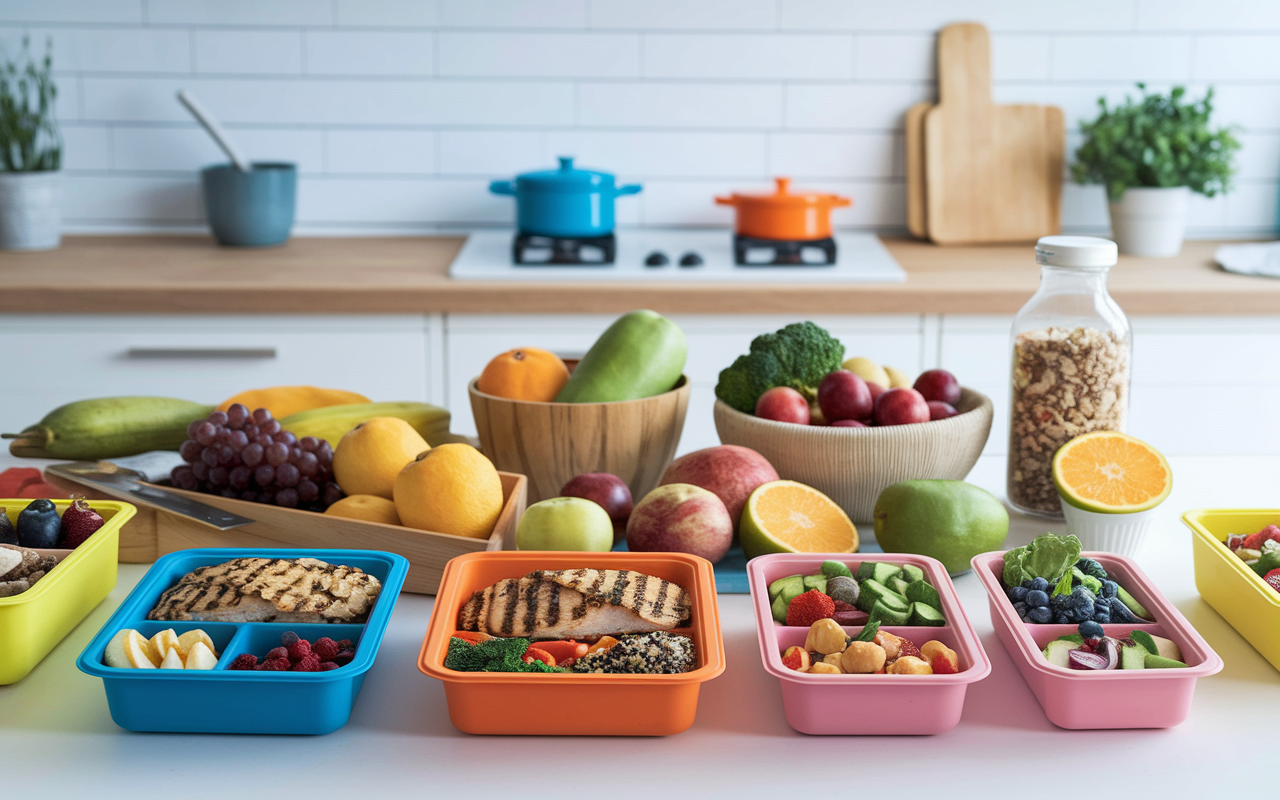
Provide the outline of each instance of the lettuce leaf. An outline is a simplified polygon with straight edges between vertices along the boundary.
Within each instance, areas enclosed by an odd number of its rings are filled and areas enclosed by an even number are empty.
[[[1060,536],[1046,531],[1027,545],[1007,551],[1004,557],[1003,581],[1008,587],[1019,586],[1025,581],[1043,576],[1051,585],[1056,585],[1066,571],[1071,569],[1079,558],[1083,546],[1075,535]]]

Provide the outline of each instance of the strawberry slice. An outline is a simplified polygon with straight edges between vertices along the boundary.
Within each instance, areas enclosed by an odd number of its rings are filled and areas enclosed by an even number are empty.
[[[1252,534],[1246,537],[1241,544],[1242,547],[1253,550],[1260,550],[1262,546],[1263,542],[1270,540],[1280,542],[1280,528],[1273,524],[1268,526],[1258,533]]]
[[[930,661],[930,665],[934,674],[955,674],[959,671],[943,653],[936,653]]]
[[[1265,575],[1264,580],[1269,585],[1278,592],[1280,592],[1280,568],[1277,568],[1270,571]]]

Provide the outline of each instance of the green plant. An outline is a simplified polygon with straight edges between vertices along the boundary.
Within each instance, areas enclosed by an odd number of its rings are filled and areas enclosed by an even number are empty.
[[[57,90],[51,75],[51,42],[42,61],[37,62],[30,53],[29,37],[24,37],[21,57],[16,60],[6,60],[0,67],[0,173],[57,170],[61,163],[62,139],[53,115]]]
[[[1234,167],[1231,159],[1241,143],[1234,137],[1235,127],[1227,127],[1211,130],[1208,123],[1212,110],[1213,88],[1199,101],[1183,102],[1184,87],[1174,87],[1168,95],[1147,92],[1144,83],[1137,83],[1143,97],[1136,102],[1127,95],[1123,104],[1109,109],[1105,97],[1098,100],[1100,115],[1093,121],[1080,123],[1086,140],[1076,152],[1076,161],[1071,168],[1073,178],[1079,183],[1100,183],[1105,185],[1110,199],[1116,202],[1129,187],[1185,187],[1210,197],[1229,190]]]

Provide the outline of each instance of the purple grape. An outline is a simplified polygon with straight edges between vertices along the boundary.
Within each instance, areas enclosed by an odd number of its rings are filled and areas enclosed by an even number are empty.
[[[225,426],[228,420],[226,413],[221,411],[215,411],[210,413],[206,419],[215,426]]]
[[[246,466],[251,467],[256,467],[262,462],[264,454],[263,446],[255,442],[246,445],[241,452],[241,458]]]
[[[320,440],[312,436],[305,436],[297,441],[298,446],[304,451],[313,453],[318,449]]]
[[[196,432],[205,421],[204,419],[197,419],[189,423],[187,430],[187,438],[194,440],[196,436]]]
[[[292,488],[285,488],[280,490],[276,493],[274,501],[277,506],[289,508],[293,508],[297,507],[299,498],[296,490]]]
[[[269,409],[264,408],[260,408],[252,411],[252,417],[255,423],[260,426],[272,420],[273,418]]]
[[[228,442],[231,432],[229,428],[224,427],[220,427],[215,438],[216,444],[224,444]]]
[[[217,466],[219,461],[219,449],[215,447],[206,447],[201,454],[201,461],[210,467]]]
[[[304,503],[312,503],[319,499],[320,491],[319,486],[310,480],[303,479],[297,484],[296,489],[299,500]]]
[[[326,508],[346,496],[337,484],[332,482],[329,482],[324,485],[322,493],[322,503]]]
[[[236,454],[236,451],[228,445],[223,444],[217,450],[217,460],[219,465],[225,466],[229,464]]]
[[[239,496],[239,492],[233,488],[228,486],[223,488],[218,492],[221,496],[232,499],[238,499]]]
[[[245,424],[240,430],[244,433],[249,441],[255,441],[259,434],[259,430],[257,425],[250,422]]]
[[[198,481],[195,476],[192,467],[188,466],[180,466],[173,469],[171,473],[171,482],[180,489],[193,490],[198,486]]]
[[[246,406],[240,403],[235,403],[226,411],[227,423],[232,429],[240,429],[249,418],[250,414]]]
[[[264,454],[268,464],[278,467],[288,461],[289,451],[288,446],[280,442],[276,442],[267,447]]]
[[[242,451],[248,444],[248,437],[242,430],[234,430],[228,437],[227,444],[237,451]]]
[[[249,502],[259,502],[261,496],[260,492],[249,489],[240,493],[240,499]]]
[[[318,460],[314,452],[304,451],[298,460],[296,465],[299,472],[304,478],[311,478],[317,476],[321,468]]]
[[[275,476],[275,468],[267,464],[262,464],[255,469],[254,474],[254,480],[259,486],[266,487],[270,485],[273,481]]]
[[[213,486],[218,487],[227,486],[229,474],[225,467],[219,466],[210,467],[208,478],[209,483]]]
[[[326,468],[330,466],[332,462],[332,450],[328,443],[323,441],[321,446],[315,453],[318,460],[321,465]]]
[[[191,466],[192,472],[198,481],[205,481],[207,479],[210,466],[202,460],[192,464]]]
[[[296,435],[291,432],[286,430],[282,430],[276,440],[284,443],[287,445],[294,445],[297,441]]]
[[[203,450],[203,446],[196,441],[189,439],[182,443],[179,449],[179,453],[185,462],[190,463],[194,463],[200,459]]]
[[[248,486],[253,472],[247,466],[237,466],[229,471],[228,476],[229,484],[236,489],[241,491],[245,490]]]
[[[198,443],[206,446],[215,443],[217,436],[217,427],[207,420],[199,425],[195,432],[194,438]]]
[[[274,441],[271,435],[260,432],[256,439],[256,443],[265,448],[270,446]]]
[[[284,463],[276,468],[276,482],[279,486],[286,487],[295,487],[299,481],[300,476],[297,467],[290,463]]]

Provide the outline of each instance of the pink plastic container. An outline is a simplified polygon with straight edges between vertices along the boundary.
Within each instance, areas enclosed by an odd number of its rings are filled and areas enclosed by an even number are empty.
[[[801,733],[821,735],[914,735],[943,733],[956,726],[962,713],[967,686],[988,676],[992,665],[959,602],[949,576],[940,561],[924,556],[904,554],[778,554],[756,557],[747,566],[764,670],[779,679],[788,724]],[[960,671],[952,675],[810,675],[789,669],[782,665],[781,654],[787,647],[804,645],[808,627],[789,627],[775,622],[771,613],[767,587],[774,580],[793,574],[818,574],[822,562],[829,559],[844,562],[855,574],[862,561],[878,561],[919,566],[940,595],[946,622],[943,627],[887,626],[883,630],[908,639],[919,646],[932,639],[940,641],[957,652]],[[860,627],[847,627],[846,632],[855,636]]]
[[[1181,724],[1188,715],[1197,679],[1220,672],[1224,663],[1182,615],[1172,606],[1131,559],[1115,554],[1086,552],[1081,555],[1097,560],[1117,582],[1155,616],[1155,622],[1137,625],[1122,623],[1102,625],[1108,635],[1119,636],[1138,629],[1176,642],[1188,667],[1180,669],[1081,671],[1054,666],[1041,653],[1049,641],[1078,631],[1076,625],[1022,623],[1005,593],[1001,578],[1004,551],[981,554],[973,558],[971,564],[988,592],[993,627],[1051,722],[1061,728],[1076,729],[1167,728]]]

